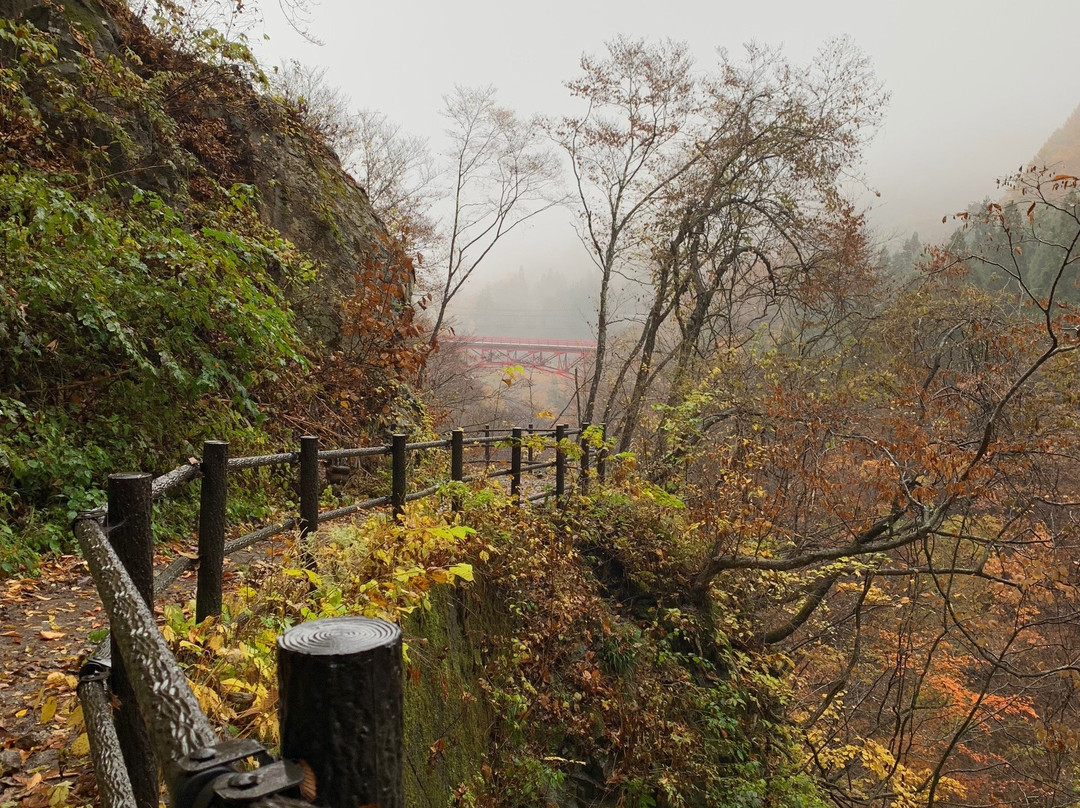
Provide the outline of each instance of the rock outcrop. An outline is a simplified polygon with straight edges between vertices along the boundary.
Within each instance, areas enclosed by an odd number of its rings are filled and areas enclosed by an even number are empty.
[[[292,305],[305,336],[331,350],[342,347],[342,299],[352,294],[360,283],[409,283],[408,271],[387,268],[396,260],[388,232],[374,213],[363,189],[343,170],[336,154],[305,131],[298,117],[281,102],[258,90],[258,69],[239,56],[232,63],[212,64],[151,34],[123,3],[112,0],[68,0],[62,5],[45,0],[5,0],[0,3],[0,17],[25,21],[57,37],[60,71],[72,74],[106,64],[112,85],[103,92],[84,92],[85,101],[102,115],[76,121],[59,105],[46,110],[48,130],[66,139],[68,156],[90,143],[98,151],[96,171],[161,195],[173,204],[212,193],[211,185],[227,188],[240,182],[258,191],[257,207],[263,220],[313,260],[310,272],[303,277],[275,277]],[[73,165],[81,173],[87,166]]]

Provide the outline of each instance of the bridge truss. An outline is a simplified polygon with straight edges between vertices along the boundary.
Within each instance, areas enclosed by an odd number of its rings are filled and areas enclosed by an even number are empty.
[[[502,368],[519,365],[527,369],[572,380],[575,367],[583,365],[596,351],[596,343],[586,341],[455,335],[441,338],[441,343],[460,352],[467,366],[482,368]]]

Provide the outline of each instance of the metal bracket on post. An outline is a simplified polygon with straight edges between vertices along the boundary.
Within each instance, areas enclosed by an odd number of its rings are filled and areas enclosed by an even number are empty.
[[[251,739],[233,739],[215,745],[195,749],[175,762],[179,775],[171,787],[174,808],[204,808],[222,800],[231,803],[252,801],[294,789],[305,779],[303,769],[297,764],[290,761],[274,761],[261,744]],[[239,772],[230,765],[252,756],[258,761],[259,767],[250,771]]]

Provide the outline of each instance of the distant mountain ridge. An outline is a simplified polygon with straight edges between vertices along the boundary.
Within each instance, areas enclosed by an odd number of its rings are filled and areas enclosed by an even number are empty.
[[[1078,105],[1063,125],[1056,130],[1046,141],[1036,154],[1031,164],[1040,167],[1044,166],[1053,167],[1076,174],[1080,172],[1080,105]]]

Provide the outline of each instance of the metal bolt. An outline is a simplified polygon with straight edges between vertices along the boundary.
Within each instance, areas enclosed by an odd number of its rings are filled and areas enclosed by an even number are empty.
[[[233,788],[243,789],[250,788],[260,783],[262,779],[262,774],[256,771],[238,773],[231,776],[228,781],[228,785]]]
[[[188,756],[191,760],[195,761],[204,762],[213,759],[215,756],[215,750],[209,747],[202,747],[190,752]]]

